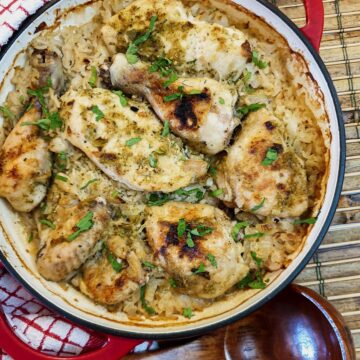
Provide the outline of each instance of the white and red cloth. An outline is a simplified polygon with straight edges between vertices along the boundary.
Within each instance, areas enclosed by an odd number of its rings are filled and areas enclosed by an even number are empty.
[[[72,356],[93,351],[100,348],[106,341],[105,337],[79,327],[66,319],[48,309],[42,304],[31,296],[5,269],[0,267],[0,311],[4,312],[9,323],[17,336],[32,347],[47,354],[59,356]],[[136,352],[144,351],[157,346],[149,342],[144,342],[135,348]],[[0,360],[10,360],[11,358],[0,348]]]
[[[52,312],[42,304],[31,296],[0,264],[0,311],[4,312],[10,325],[18,337],[31,346],[47,354],[62,356],[72,356],[95,350],[99,348],[104,344],[105,338],[80,328],[74,324],[57,314]],[[7,43],[12,34],[16,31],[24,20],[42,6],[46,4],[49,0],[0,0],[0,47]],[[136,347],[136,351],[142,351],[148,349],[152,344],[148,342],[144,342]],[[0,360],[10,360],[11,358],[0,348]]]
[[[15,31],[16,31],[24,20],[30,15],[36,12],[37,9],[46,4],[50,0],[0,0],[0,47],[4,45]]]

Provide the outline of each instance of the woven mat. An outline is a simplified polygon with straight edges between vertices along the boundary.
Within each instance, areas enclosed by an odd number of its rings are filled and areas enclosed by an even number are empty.
[[[341,199],[338,206],[336,215],[329,232],[313,259],[298,277],[295,282],[313,289],[329,300],[340,312],[344,317],[351,331],[354,340],[357,353],[357,359],[360,359],[360,121],[360,0],[323,0],[325,11],[325,30],[320,53],[331,75],[336,87],[342,106],[347,138],[347,156],[345,180]],[[305,16],[302,0],[271,0],[300,27],[305,21]]]

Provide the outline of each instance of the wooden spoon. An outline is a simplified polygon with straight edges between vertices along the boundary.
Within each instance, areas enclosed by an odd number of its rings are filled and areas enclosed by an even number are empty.
[[[181,344],[167,343],[160,343],[161,350],[142,354],[127,355],[124,359],[129,360],[143,359],[152,360],[183,360],[187,359],[246,360],[355,360],[355,352],[351,335],[341,315],[332,305],[312,290],[298,285],[291,285],[256,312],[229,326],[199,338]]]

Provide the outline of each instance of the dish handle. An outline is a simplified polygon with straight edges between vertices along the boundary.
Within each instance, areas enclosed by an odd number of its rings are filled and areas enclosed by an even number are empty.
[[[4,350],[9,355],[15,359],[49,360],[57,360],[61,359],[70,360],[96,360],[100,359],[113,360],[117,360],[124,356],[137,345],[142,342],[141,340],[129,339],[104,334],[107,340],[103,347],[97,350],[76,356],[68,357],[59,357],[45,354],[32,348],[17,337],[9,325],[3,312],[0,311],[0,348]]]
[[[303,0],[305,6],[306,16],[306,25],[300,29],[303,33],[311,43],[315,49],[319,52],[322,37],[324,28],[324,8],[322,0]]]

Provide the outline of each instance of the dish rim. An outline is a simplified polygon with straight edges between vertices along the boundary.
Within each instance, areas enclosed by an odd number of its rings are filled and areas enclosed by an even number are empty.
[[[105,326],[83,319],[64,310],[42,295],[36,290],[24,279],[20,275],[10,263],[0,249],[0,259],[9,273],[17,279],[26,289],[30,293],[50,309],[76,323],[91,329],[108,334],[139,339],[163,340],[168,339],[178,339],[201,335],[232,323],[246,316],[255,311],[275,296],[291,283],[304,268],[320,245],[328,230],[335,214],[343,185],[345,172],[346,150],[346,136],[341,107],[336,90],[330,75],[325,65],[320,56],[303,33],[288,17],[272,4],[265,0],[255,0],[272,12],[286,24],[306,47],[324,76],[329,91],[334,105],[339,133],[339,141],[340,145],[338,174],[333,199],[326,218],[317,238],[303,259],[288,277],[269,294],[245,310],[209,325],[205,325],[200,328],[196,327],[194,329],[158,334],[152,334],[137,332],[130,330],[126,331]],[[29,16],[13,34],[9,40],[0,50],[0,62],[7,52],[32,23],[45,12],[49,10],[55,5],[64,0],[51,0],[40,8],[32,15]],[[275,26],[271,24],[274,30],[278,32]]]

